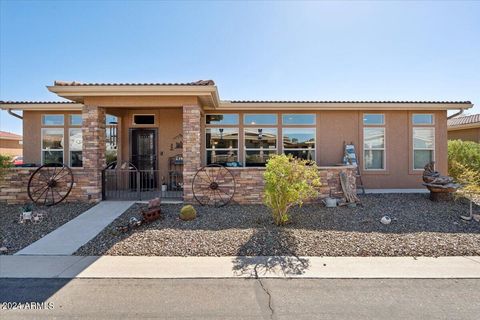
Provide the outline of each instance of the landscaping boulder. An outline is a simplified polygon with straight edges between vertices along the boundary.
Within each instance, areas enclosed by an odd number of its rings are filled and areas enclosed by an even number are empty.
[[[185,205],[187,206],[183,206],[180,212],[180,219],[186,221],[194,220],[196,217],[196,212],[195,208],[191,205]]]

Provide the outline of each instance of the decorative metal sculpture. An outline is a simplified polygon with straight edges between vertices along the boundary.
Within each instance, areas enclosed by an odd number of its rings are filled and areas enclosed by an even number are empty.
[[[452,199],[452,195],[460,186],[459,184],[455,183],[452,177],[445,176],[441,176],[440,173],[434,170],[434,163],[433,161],[425,165],[423,175],[422,177],[424,182],[423,185],[427,187],[430,192],[430,199],[433,201],[447,201]]]
[[[58,163],[44,165],[35,170],[28,181],[28,187],[27,189],[29,198],[38,205],[53,206],[63,201],[70,193],[74,182],[74,178],[71,169],[66,165]]]
[[[234,195],[236,186],[235,179],[230,170],[221,165],[213,164],[202,167],[197,171],[192,182],[192,189],[194,197],[200,205],[213,205],[217,207],[221,207],[226,205],[230,202]]]

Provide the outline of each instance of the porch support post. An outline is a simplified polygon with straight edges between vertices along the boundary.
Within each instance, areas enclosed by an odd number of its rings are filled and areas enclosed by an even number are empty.
[[[82,151],[84,172],[87,179],[85,186],[81,188],[84,189],[88,199],[91,202],[98,202],[102,200],[102,171],[106,165],[105,155],[106,149],[106,112],[105,108],[85,105],[82,109],[82,113],[83,123],[82,127],[83,143]]]
[[[201,155],[200,151],[201,139],[201,108],[197,105],[184,105],[183,109],[183,180],[184,184],[183,189],[184,203],[193,203],[194,201],[192,186],[192,181],[195,174],[201,165]]]

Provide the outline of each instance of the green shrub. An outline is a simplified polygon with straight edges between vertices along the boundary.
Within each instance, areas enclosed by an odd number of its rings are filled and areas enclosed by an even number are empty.
[[[13,159],[9,156],[0,154],[0,176],[2,176],[5,172],[5,170],[11,167],[13,167],[12,160]]]
[[[458,181],[466,169],[472,170],[480,173],[480,144],[473,142],[457,140],[449,140],[448,143],[448,165],[449,175]]]
[[[284,155],[275,155],[270,158],[267,163],[264,175],[265,180],[264,203],[270,208],[275,224],[280,225],[286,224],[289,220],[288,211],[292,206],[297,205],[301,206],[305,200],[319,195],[315,188],[321,185],[317,166],[308,161],[299,159]]]
[[[180,212],[180,219],[185,221],[194,220],[196,217],[196,211],[192,205],[186,205],[184,206],[183,206]]]

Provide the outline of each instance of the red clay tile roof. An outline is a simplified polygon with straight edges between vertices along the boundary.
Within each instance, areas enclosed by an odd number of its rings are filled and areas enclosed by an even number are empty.
[[[231,103],[356,103],[360,104],[375,103],[391,103],[406,104],[404,103],[411,104],[471,104],[471,101],[310,101],[312,100],[304,101],[299,101],[297,100],[293,101],[263,100],[232,100]]]
[[[9,132],[4,131],[0,131],[0,139],[6,139],[21,140],[23,136]]]
[[[0,101],[0,104],[76,104],[76,102],[68,101]]]
[[[470,124],[480,123],[480,114],[473,114],[475,115],[464,116],[453,118],[448,120],[448,125],[449,127],[453,126],[472,125]]]
[[[198,80],[200,81],[181,83],[84,83],[72,81],[71,82],[67,81],[54,81],[54,86],[206,86],[215,85],[214,80]]]

